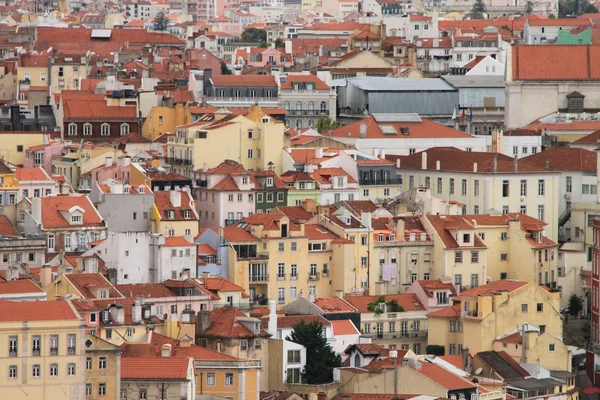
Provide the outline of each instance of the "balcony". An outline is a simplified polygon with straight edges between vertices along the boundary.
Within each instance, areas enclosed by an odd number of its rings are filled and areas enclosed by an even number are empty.
[[[278,274],[277,276],[277,280],[280,281],[285,281],[286,279],[286,274]]]
[[[329,114],[329,110],[322,110],[318,109],[320,110],[286,110],[286,114],[289,116],[328,116]]]
[[[50,355],[58,355],[58,348],[56,347],[51,347],[50,350]]]
[[[76,348],[73,346],[69,346],[67,350],[68,350],[68,354],[72,355],[76,353]]]
[[[482,317],[482,313],[477,310],[471,310],[469,311],[462,311],[461,315],[462,317],[471,318],[480,318]]]
[[[169,164],[174,165],[193,165],[193,161],[188,159],[170,158],[166,158],[166,162]]]
[[[35,356],[40,356],[41,352],[40,348],[38,347],[34,347],[32,350],[32,355]]]
[[[420,339],[427,338],[428,332],[427,330],[411,330],[413,331],[399,332],[390,332],[380,333],[374,332],[365,335],[371,336],[374,339],[386,340],[391,339],[395,339],[399,340],[404,339]]]
[[[194,139],[189,138],[172,136],[173,137],[168,137],[168,143],[171,144],[180,144],[191,145],[194,143]]]
[[[294,280],[294,281],[298,279],[297,274],[290,274],[290,280]]]
[[[269,279],[269,275],[267,274],[260,274],[258,275],[250,275],[249,278],[249,282],[254,283],[267,283]]]
[[[30,80],[28,79],[24,79],[26,80],[20,80],[19,83],[19,90],[22,91],[29,91],[30,89]]]
[[[16,357],[17,355],[17,349],[15,348],[11,348],[9,351],[9,356],[12,357]]]
[[[309,276],[309,280],[314,281],[319,280],[320,278],[320,273],[318,272],[314,273],[311,273]]]
[[[359,181],[361,186],[380,185],[401,185],[403,181],[399,178],[390,178],[388,179],[360,179]]]

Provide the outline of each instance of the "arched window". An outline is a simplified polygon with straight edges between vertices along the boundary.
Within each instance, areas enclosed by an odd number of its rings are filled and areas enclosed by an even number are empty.
[[[286,128],[290,128],[290,121],[286,119],[285,122],[285,126]]]
[[[308,111],[312,113],[314,110],[314,102],[312,101],[311,100],[308,104]]]
[[[298,101],[296,103],[296,111],[300,111],[301,113],[302,109],[302,102]]]
[[[92,134],[92,125],[89,123],[85,123],[83,127],[83,135],[87,136],[91,136]]]
[[[68,126],[68,135],[77,135],[77,125],[74,123],[70,123]]]
[[[360,367],[360,355],[358,354],[356,354],[354,358],[354,366],[355,368]]]
[[[308,128],[314,128],[314,120],[312,119],[311,118],[308,122]]]
[[[289,101],[285,101],[284,104],[284,109],[287,111],[289,111],[290,107],[290,105]]]
[[[110,125],[107,123],[103,123],[101,126],[101,135],[104,136],[109,136],[110,134]]]
[[[297,129],[301,129],[302,127],[302,120],[298,119],[296,122],[296,127]]]
[[[322,101],[320,104],[320,108],[321,114],[325,114],[327,110],[327,105],[325,101]]]
[[[123,136],[129,134],[130,130],[130,128],[128,124],[126,123],[122,123],[120,127],[120,135]]]

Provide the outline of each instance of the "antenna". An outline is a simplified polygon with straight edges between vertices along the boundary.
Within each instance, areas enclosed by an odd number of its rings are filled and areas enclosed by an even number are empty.
[[[475,371],[475,375],[480,375],[482,373],[483,369],[481,367],[479,368]]]

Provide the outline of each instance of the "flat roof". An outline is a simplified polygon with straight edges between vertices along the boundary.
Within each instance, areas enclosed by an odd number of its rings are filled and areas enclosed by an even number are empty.
[[[422,91],[457,91],[456,88],[441,78],[403,78],[381,77],[374,77],[362,76],[364,77],[349,78],[348,82],[361,89],[368,91],[413,91],[417,92]]]
[[[466,75],[445,75],[441,77],[450,84],[455,87],[471,87],[475,88],[479,87],[494,88],[504,88],[505,86],[504,76],[490,76],[476,75],[472,76]]]

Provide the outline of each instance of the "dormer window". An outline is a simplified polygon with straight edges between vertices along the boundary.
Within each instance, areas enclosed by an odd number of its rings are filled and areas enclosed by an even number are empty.
[[[248,185],[248,177],[242,177],[242,184],[246,185],[247,183]]]
[[[185,219],[189,219],[191,216],[191,211],[189,210],[184,210],[183,213],[183,215]]]
[[[71,223],[74,224],[81,224],[82,222],[82,216],[80,215],[72,215],[71,218]]]
[[[175,214],[174,210],[167,210],[166,213],[168,219],[173,219],[175,218]]]
[[[144,186],[139,186],[138,189],[138,193],[142,194],[146,192],[145,191]]]
[[[463,243],[470,243],[470,234],[463,234]]]
[[[267,187],[272,187],[273,185],[273,178],[271,177],[267,177]]]

